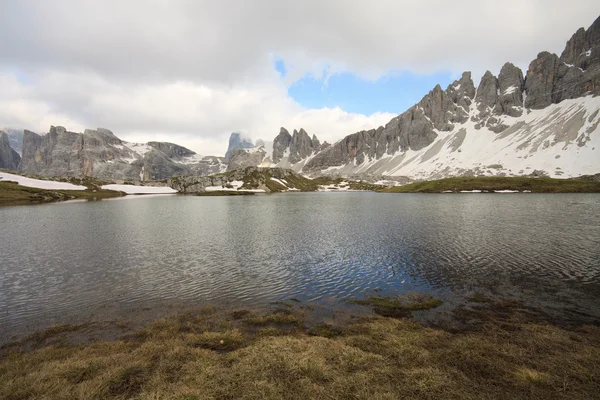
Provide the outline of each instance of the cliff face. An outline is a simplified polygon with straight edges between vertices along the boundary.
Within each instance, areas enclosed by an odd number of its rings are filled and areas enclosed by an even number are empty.
[[[252,141],[248,139],[243,138],[240,133],[233,132],[230,136],[228,147],[227,151],[225,155],[225,159],[229,160],[232,154],[235,150],[242,149],[249,149],[255,147]]]
[[[22,152],[22,148],[23,136],[24,132],[22,129],[4,128],[5,129],[0,129],[0,131],[4,131],[8,137],[8,140],[11,148],[19,154],[19,157]]]
[[[205,175],[222,171],[226,167],[222,158],[214,157],[203,157],[186,148],[172,143],[160,142],[151,142],[144,144],[124,142],[107,129],[87,130],[82,134],[67,131],[64,127],[52,127],[44,137],[29,131],[24,131],[23,144],[23,155],[19,168],[23,172],[36,175],[47,176],[90,176],[114,180],[150,180],[163,179],[176,175],[200,174]]]
[[[20,161],[20,157],[18,153],[11,147],[8,136],[4,131],[0,131],[0,168],[7,169],[15,170],[18,168]]]

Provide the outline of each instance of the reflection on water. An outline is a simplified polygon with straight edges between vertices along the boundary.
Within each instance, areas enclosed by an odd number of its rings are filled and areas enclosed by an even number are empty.
[[[556,309],[569,309],[598,316],[594,306],[600,298],[600,195],[405,195],[362,193],[300,193],[275,195],[227,197],[162,196],[128,198],[132,201],[109,201],[0,208],[1,255],[0,266],[0,334],[43,319],[53,323],[81,317],[107,305],[139,304],[150,307],[157,302],[234,303],[257,305],[292,297],[304,300],[357,297],[372,289],[381,289],[384,294],[410,290],[427,291],[449,300],[477,291],[502,295],[526,294]]]

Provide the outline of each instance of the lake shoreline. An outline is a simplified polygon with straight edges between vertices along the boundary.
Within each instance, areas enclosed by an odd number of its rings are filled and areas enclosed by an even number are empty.
[[[313,191],[317,192],[353,192],[360,191],[380,193],[441,193],[445,194],[460,193],[487,193],[491,194],[520,193],[600,193],[600,181],[593,175],[585,179],[560,179],[540,177],[467,177],[413,182],[401,186],[385,187],[365,182],[349,181],[347,186],[339,188],[335,186],[343,182],[343,178],[336,179],[323,177],[312,179],[315,183],[326,189]],[[9,181],[0,181],[0,207],[5,206],[40,204],[73,200],[99,200],[130,195],[143,195],[134,193],[126,193],[122,191],[102,189],[93,177],[86,183],[88,190],[50,190],[28,187]],[[226,190],[221,190],[193,193],[188,194],[199,196],[222,196],[251,195],[255,192]],[[275,191],[272,193],[296,193],[299,191]],[[82,177],[79,181],[86,181]]]
[[[600,193],[600,181],[596,177],[571,179],[561,179],[542,177],[501,177],[491,176],[489,177],[459,177],[415,182],[400,186],[396,186],[382,190],[379,192],[392,193],[462,193],[468,192],[475,193],[545,193]]]
[[[80,340],[82,335],[93,333],[98,326],[86,324],[60,325],[34,333],[18,342],[3,346],[0,377],[7,384],[0,388],[0,398],[22,398],[26,391],[30,397],[65,398],[77,394],[82,398],[167,398],[196,399],[209,397],[264,398],[304,398],[311,395],[316,396],[368,398],[394,396],[471,398],[475,397],[552,398],[558,395],[591,397],[598,392],[600,373],[596,364],[600,348],[600,327],[596,325],[557,326],[544,319],[542,315],[512,300],[494,301],[482,296],[474,296],[455,315],[456,320],[466,322],[462,327],[450,325],[429,327],[413,320],[408,314],[399,319],[372,314],[359,314],[341,323],[310,319],[310,304],[293,299],[274,303],[266,309],[208,306],[191,311],[174,313],[132,330],[124,329],[123,334],[113,340]]]

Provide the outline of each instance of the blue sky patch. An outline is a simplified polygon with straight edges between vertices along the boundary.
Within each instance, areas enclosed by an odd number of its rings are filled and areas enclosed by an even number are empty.
[[[383,77],[375,81],[365,80],[351,73],[343,73],[332,75],[326,83],[324,78],[317,79],[308,75],[292,84],[288,90],[288,94],[297,102],[306,108],[339,107],[347,112],[364,114],[369,115],[375,112],[388,112],[398,114],[404,111],[413,105],[438,84],[444,89],[455,79],[450,72],[443,72],[426,75],[421,75],[406,72],[395,75]],[[285,77],[285,64],[278,60],[275,64],[276,70]]]
[[[283,62],[284,61],[279,59],[274,62],[274,67],[277,72],[279,72],[279,73],[281,77],[285,77],[287,72],[286,68],[285,67],[285,63]]]

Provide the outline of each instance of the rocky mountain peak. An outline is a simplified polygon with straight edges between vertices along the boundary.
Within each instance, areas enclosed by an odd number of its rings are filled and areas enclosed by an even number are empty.
[[[103,128],[97,128],[96,130],[86,129],[84,130],[83,137],[84,145],[93,146],[110,144],[111,145],[122,145],[122,140],[115,136],[111,130]]]
[[[287,130],[281,126],[279,134],[275,138],[273,144],[273,151],[272,160],[275,164],[280,162],[285,152],[290,146],[291,140],[292,142],[292,137]]]
[[[4,131],[7,134],[10,146],[14,150],[20,155],[22,151],[23,135],[24,134],[22,129],[4,128],[5,129],[0,129],[0,131]]]
[[[455,81],[447,87],[446,92],[452,101],[454,103],[463,108],[467,112],[475,96],[476,90],[472,80],[470,71],[466,71],[462,73],[461,78]]]
[[[453,129],[452,123],[461,120],[461,116],[456,116],[456,106],[452,101],[450,97],[446,92],[442,90],[441,86],[438,83],[418,104],[418,111],[422,112],[433,124],[434,128],[443,131],[448,131]]]
[[[600,95],[600,17],[586,30],[582,27],[574,33],[572,37],[568,40],[560,58],[555,54],[545,51],[538,54],[537,58],[530,63],[525,82],[525,89],[527,96],[525,100],[525,107],[535,109],[542,109],[551,104],[556,104],[566,99],[571,99],[589,95]]]
[[[21,158],[17,152],[11,147],[9,142],[9,138],[6,132],[0,130],[0,168],[4,168],[13,170],[17,170],[20,163]]]
[[[600,27],[600,16],[594,22],[587,30],[581,28],[567,41],[566,46],[559,59],[566,64],[575,66],[585,70],[592,64],[594,59],[600,57]]]
[[[315,134],[314,133],[311,140],[314,148],[321,148],[321,145],[319,140]]]
[[[544,51],[539,53],[535,60],[530,63],[525,84],[525,88],[527,95],[525,102],[525,107],[533,109],[542,109],[552,104],[552,98],[554,82],[557,74],[557,70],[561,62],[556,54]]]
[[[314,152],[319,150],[319,146],[318,139],[316,146],[306,131],[302,128],[298,131],[294,130],[293,133],[289,148],[289,162],[294,164],[305,158],[309,156]]]
[[[148,142],[148,145],[164,153],[168,158],[178,159],[193,156],[197,154],[193,151],[187,148],[173,143],[165,142]]]
[[[498,76],[498,104],[500,107],[502,113],[513,117],[518,117],[522,115],[523,111],[523,100],[524,78],[521,69],[511,63],[507,62],[503,66]]]
[[[478,104],[478,110],[482,113],[486,111],[491,112],[495,108],[497,104],[498,94],[498,80],[489,70],[485,72],[480,81],[475,98],[475,100]]]
[[[240,133],[235,132],[230,135],[229,141],[228,148],[225,154],[225,158],[228,159],[231,157],[233,150],[240,149],[244,149],[253,148],[254,146],[253,142],[249,139],[243,138]]]
[[[568,42],[560,57],[561,61],[570,64],[575,64],[580,56],[585,50],[588,45],[586,42],[586,30],[582,27],[576,31]]]

